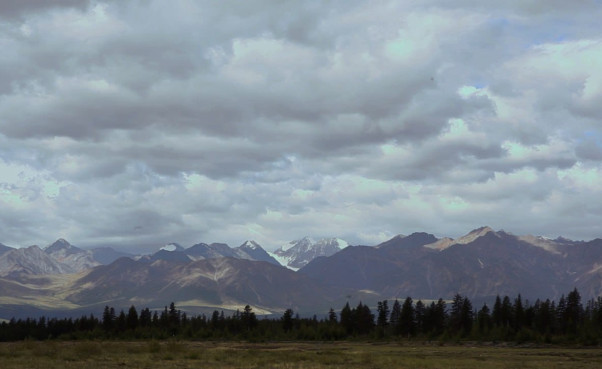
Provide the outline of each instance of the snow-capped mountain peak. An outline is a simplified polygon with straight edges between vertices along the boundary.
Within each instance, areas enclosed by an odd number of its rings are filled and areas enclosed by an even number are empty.
[[[317,257],[324,256],[330,256],[350,245],[347,242],[339,238],[325,238],[315,241],[309,237],[305,237],[299,240],[289,242],[270,254],[282,265],[293,270],[297,270],[304,266]]]
[[[184,250],[184,248],[178,244],[176,243],[169,243],[160,248],[160,250],[171,252]]]
[[[257,250],[261,248],[261,246],[257,243],[256,242],[251,240],[252,241],[247,240],[244,244],[240,247],[247,248],[254,250]]]
[[[295,240],[281,246],[280,250],[284,251],[288,251],[294,247],[299,247],[300,245],[306,247],[313,245],[315,242],[312,238],[308,237],[305,237],[299,240]]]
[[[349,246],[350,246],[348,242],[342,239],[338,238],[335,239],[338,245],[338,248],[342,250],[343,249]]]

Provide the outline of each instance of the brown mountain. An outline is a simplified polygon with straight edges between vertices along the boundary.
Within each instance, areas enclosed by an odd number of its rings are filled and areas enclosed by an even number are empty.
[[[375,247],[358,247],[346,249],[330,257],[315,260],[298,272],[337,287],[367,289],[385,298],[403,298],[407,296],[424,299],[449,298],[457,293],[479,299],[489,299],[497,295],[515,295],[519,293],[528,298],[557,298],[576,286],[586,298],[599,296],[602,292],[602,239],[586,242],[555,241],[531,237],[519,237],[502,231],[496,232],[488,227],[483,227],[455,240],[449,239],[438,240],[431,235],[413,234],[407,237],[397,237]]]
[[[336,296],[333,290],[324,287],[307,277],[271,263],[231,258],[212,258],[185,263],[172,261],[160,260],[150,263],[123,258],[109,265],[95,268],[76,281],[72,287],[73,293],[67,296],[68,301],[81,306],[109,304],[116,306],[128,306],[132,304],[153,307],[161,307],[173,300],[178,305],[194,310],[194,307],[240,308],[248,303],[263,312],[282,311],[289,307],[299,311],[312,311],[328,309]]]

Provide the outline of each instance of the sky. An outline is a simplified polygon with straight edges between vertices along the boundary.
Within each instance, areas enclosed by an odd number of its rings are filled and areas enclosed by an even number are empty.
[[[282,0],[164,1],[6,0],[0,6],[0,243],[16,247],[48,244],[61,237],[80,247],[110,246],[123,250],[147,252],[173,241],[185,246],[222,241],[233,247],[254,239],[269,251],[303,236],[343,238],[352,244],[373,245],[398,235],[421,231],[454,238],[483,225],[513,233],[588,240],[602,235],[602,0],[560,0],[290,1]]]

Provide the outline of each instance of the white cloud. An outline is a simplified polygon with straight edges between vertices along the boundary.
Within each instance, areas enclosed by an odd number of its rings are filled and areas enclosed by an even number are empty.
[[[374,244],[396,234],[422,230],[455,237],[483,224],[512,231],[587,238],[600,237],[602,214],[597,185],[602,159],[602,134],[600,130],[601,58],[600,6],[594,1],[565,2],[525,1],[492,2],[435,0],[421,3],[381,3],[334,1],[326,3],[253,1],[239,2],[146,1],[142,2],[73,1],[46,3],[30,1],[2,3],[0,12],[0,118],[0,242],[23,246],[64,237],[79,245],[109,245],[148,250],[165,243],[226,242],[235,245],[253,237],[269,249],[302,236],[339,236],[357,244]]]

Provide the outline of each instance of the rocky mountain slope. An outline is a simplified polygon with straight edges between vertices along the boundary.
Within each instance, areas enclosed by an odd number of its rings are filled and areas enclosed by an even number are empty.
[[[69,272],[79,272],[97,266],[102,264],[96,260],[95,260],[93,251],[88,250],[84,250],[72,245],[64,239],[60,239],[44,249],[44,252],[63,265],[67,266]]]
[[[112,262],[119,257],[124,256],[129,254],[118,252],[110,248],[106,248],[90,250],[84,250],[72,245],[64,239],[60,239],[42,249],[36,245],[24,248],[15,248],[4,246],[0,247],[0,276],[10,276],[14,277],[26,275],[66,274],[75,273],[90,269],[96,266]]]
[[[26,248],[12,249],[5,252],[0,256],[0,277],[5,277],[16,278],[23,275],[33,275],[56,274],[70,273],[75,272],[73,268],[56,260],[37,246],[34,245]]]

